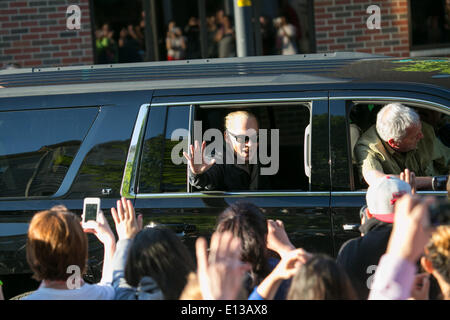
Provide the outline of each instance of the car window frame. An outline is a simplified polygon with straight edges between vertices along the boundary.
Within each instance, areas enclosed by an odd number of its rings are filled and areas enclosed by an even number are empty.
[[[349,92],[341,91],[330,92],[330,106],[333,107],[335,101],[344,101],[343,105],[347,108],[347,103],[350,102],[351,106],[346,112],[347,151],[347,161],[350,168],[350,172],[349,179],[354,179],[351,151],[350,148],[349,113],[355,102],[362,103],[368,103],[385,104],[395,102],[405,103],[409,105],[438,111],[450,115],[450,108],[445,105],[445,98],[433,95],[429,95],[417,92],[408,92],[392,91],[388,92],[372,91],[366,91],[362,92],[354,91]],[[351,190],[347,191],[331,191],[332,196],[365,196],[367,190]],[[447,191],[418,190],[416,194],[435,196],[440,197],[447,196]],[[354,181],[350,181],[351,188],[354,188]],[[440,102],[433,101],[433,98],[438,101]]]
[[[237,192],[225,191],[211,191],[189,192],[189,186],[186,165],[186,176],[188,187],[188,192],[174,193],[139,193],[135,192],[138,175],[144,136],[150,108],[154,106],[166,106],[170,107],[181,106],[190,106],[189,127],[189,139],[191,139],[192,127],[195,106],[208,106],[244,104],[251,104],[255,105],[262,104],[289,103],[311,103],[310,110],[310,122],[311,124],[313,113],[311,112],[315,101],[319,101],[329,103],[328,90],[314,92],[285,92],[281,93],[281,97],[268,97],[257,98],[253,97],[236,99],[233,95],[207,96],[189,98],[183,97],[178,98],[171,97],[170,101],[166,102],[160,100],[141,105],[133,131],[121,186],[121,195],[127,198],[143,199],[154,198],[207,198],[212,196],[229,197],[269,197],[290,196],[294,197],[299,196],[330,196],[330,190],[316,191],[241,191]],[[271,92],[265,92],[257,95],[259,96],[269,94]],[[187,142],[191,145],[191,140]],[[326,133],[329,134],[328,128]]]

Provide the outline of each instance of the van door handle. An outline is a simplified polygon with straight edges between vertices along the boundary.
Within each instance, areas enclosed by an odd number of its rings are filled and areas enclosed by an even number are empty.
[[[344,231],[359,231],[360,224],[345,224],[341,227],[343,227]]]
[[[310,184],[311,182],[311,124],[307,124],[309,125],[305,128],[304,141],[304,168],[305,174],[309,179]]]

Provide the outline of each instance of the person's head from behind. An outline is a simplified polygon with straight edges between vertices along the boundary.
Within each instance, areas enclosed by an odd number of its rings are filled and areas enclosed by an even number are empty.
[[[27,261],[33,273],[33,278],[39,281],[45,280],[56,281],[65,281],[73,274],[67,270],[69,266],[77,266],[82,274],[85,273],[88,254],[88,243],[87,236],[84,232],[80,224],[80,219],[74,214],[70,212],[63,206],[58,206],[48,210],[39,212],[34,215],[29,226],[26,250]]]
[[[394,149],[400,152],[407,152],[416,149],[419,142],[423,137],[422,126],[419,115],[411,108],[410,108],[398,103],[392,103],[385,106],[378,112],[377,117],[376,128],[379,136]]]
[[[219,232],[230,231],[233,235],[241,240],[241,261],[251,264],[252,270],[253,285],[258,284],[269,273],[267,258],[267,249],[266,245],[267,235],[267,224],[266,219],[260,209],[253,204],[246,202],[238,202],[231,205],[223,212],[219,215],[216,230]]]
[[[394,176],[385,176],[380,178],[370,185],[367,191],[366,196],[367,207],[366,216],[368,219],[373,218],[388,223],[393,223],[394,221],[395,202],[405,194],[412,194],[411,186],[406,182]]]
[[[258,134],[259,126],[256,116],[251,113],[246,111],[235,111],[229,113],[225,118],[225,129],[224,136],[226,141],[231,145],[236,156],[242,161],[247,162],[257,155]]]
[[[320,254],[316,254],[303,265],[292,279],[291,285],[287,295],[287,300],[347,300],[356,299],[356,294],[344,269],[337,264],[334,260],[326,255]]]
[[[175,233],[170,229],[157,226],[155,227],[147,227],[140,231],[134,239],[129,252],[125,269],[125,278],[128,284],[134,287],[138,287],[143,277],[150,277],[155,280],[162,292],[165,300],[174,300],[178,299],[186,284],[189,273],[195,270],[194,263],[192,258],[188,250]]]
[[[450,226],[444,225],[446,226],[440,226],[433,232],[430,240],[425,248],[425,256],[421,258],[421,264],[425,271],[433,275],[437,279],[443,293],[445,299],[450,299]]]

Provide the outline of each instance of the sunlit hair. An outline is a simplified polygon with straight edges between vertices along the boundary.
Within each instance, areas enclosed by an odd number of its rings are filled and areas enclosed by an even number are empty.
[[[333,259],[326,255],[322,254],[316,254],[302,266],[292,280],[290,288],[287,295],[287,300],[352,300],[357,299],[356,293],[344,269],[336,263]]]
[[[186,285],[183,291],[180,296],[179,300],[204,300],[201,290],[197,274],[198,273],[192,272],[188,275],[188,280]],[[247,300],[248,296],[247,292],[242,288],[241,288],[238,293],[236,298],[234,299],[239,300]]]
[[[385,141],[392,139],[397,142],[404,138],[407,132],[406,131],[409,127],[414,126],[420,124],[420,117],[413,109],[398,103],[392,103],[386,105],[378,112],[377,117],[376,128],[379,136]]]
[[[234,119],[238,117],[247,119],[252,118],[257,122],[257,119],[255,115],[249,112],[241,110],[237,111],[229,112],[225,118],[225,122],[224,124],[226,129],[230,129],[234,120]]]
[[[241,240],[241,261],[250,263],[252,267],[251,274],[252,282],[246,289],[248,290],[259,284],[270,272],[270,267],[268,263],[268,255],[266,243],[267,237],[267,221],[260,208],[248,202],[238,202],[229,206],[218,218],[216,229],[217,232],[231,231],[233,235]]]
[[[26,250],[27,261],[33,273],[33,278],[39,281],[46,280],[66,280],[73,273],[67,272],[68,266],[79,266],[82,275],[85,273],[88,254],[88,243],[87,236],[84,232],[80,224],[80,220],[78,216],[70,212],[63,206],[56,206],[49,210],[39,212],[34,215],[29,226]]]
[[[432,236],[426,247],[426,258],[431,262],[433,267],[443,278],[446,282],[450,284],[450,226],[439,226],[432,234]]]
[[[180,296],[179,300],[203,300],[203,295],[202,295],[197,275],[195,272],[191,272],[188,276],[188,278],[187,283]]]
[[[195,268],[194,262],[187,248],[172,230],[159,226],[154,227],[147,227],[140,231],[134,239],[129,251],[125,269],[125,278],[128,284],[134,287],[138,287],[140,282],[143,277],[148,276],[155,280],[163,294],[165,300],[177,300],[186,285],[188,276]]]

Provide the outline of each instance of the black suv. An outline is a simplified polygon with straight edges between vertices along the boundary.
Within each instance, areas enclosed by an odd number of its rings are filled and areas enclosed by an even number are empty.
[[[268,218],[283,220],[292,243],[313,252],[322,252],[335,256],[343,242],[359,235],[359,209],[365,202],[365,185],[358,175],[352,154],[352,148],[359,135],[374,123],[377,110],[386,103],[399,102],[415,108],[425,117],[431,112],[447,125],[450,112],[450,59],[398,59],[354,53],[258,57],[52,68],[0,71],[0,275],[8,291],[8,284],[30,273],[25,257],[26,232],[33,213],[61,204],[80,215],[84,197],[101,197],[103,210],[109,218],[109,210],[120,196],[132,199],[137,212],[144,213],[144,223],[156,222],[173,228],[191,249],[198,235],[210,236],[215,225],[217,215],[232,202],[243,200],[250,201],[262,208]],[[201,132],[196,133],[201,139],[207,130],[213,128],[223,130],[223,116],[235,109],[247,109],[257,115],[262,129],[279,129],[279,164],[270,190],[235,192],[223,190],[201,192],[189,186],[187,164],[182,160],[181,147],[185,148],[195,139],[193,131],[195,121],[201,121]],[[103,247],[90,235],[89,276],[95,281],[100,270]],[[421,191],[444,197],[447,192]]]

